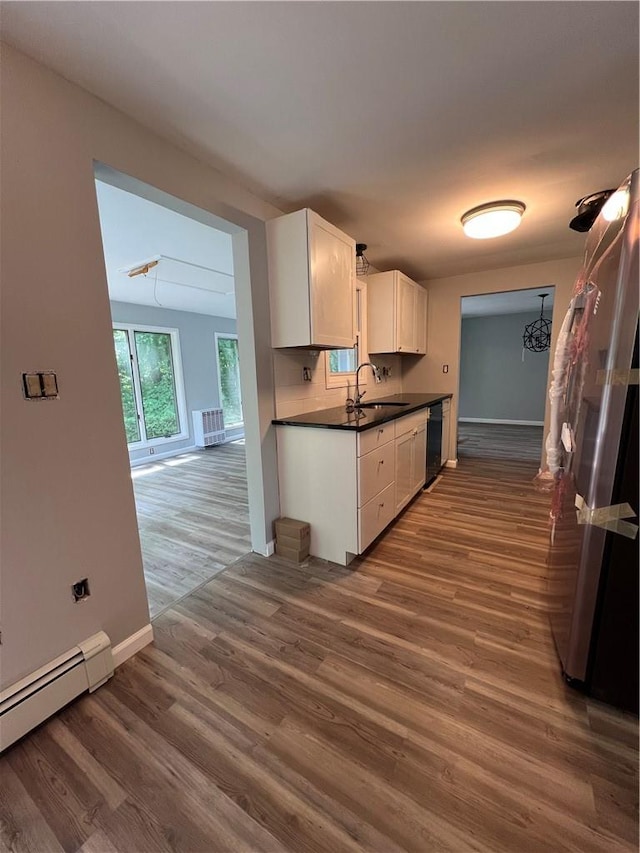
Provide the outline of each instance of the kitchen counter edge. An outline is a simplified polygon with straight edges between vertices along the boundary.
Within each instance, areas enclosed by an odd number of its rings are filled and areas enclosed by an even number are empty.
[[[290,426],[308,428],[333,429],[359,433],[431,406],[446,399],[452,399],[453,393],[444,393],[430,395],[402,394],[380,399],[396,402],[408,402],[409,405],[396,408],[390,406],[388,411],[371,409],[365,409],[367,419],[367,423],[339,423],[338,421],[348,416],[345,407],[337,407],[296,415],[289,418],[277,418],[272,420],[272,424],[278,426]],[[335,424],[331,422],[332,413],[336,420]]]

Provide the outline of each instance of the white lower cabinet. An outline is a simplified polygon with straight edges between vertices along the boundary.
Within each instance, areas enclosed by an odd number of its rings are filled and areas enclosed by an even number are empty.
[[[361,507],[368,503],[372,498],[384,489],[393,484],[396,478],[393,440],[389,442],[359,458],[358,467],[358,506]]]
[[[427,409],[420,412],[400,419],[396,423],[395,453],[396,463],[396,511],[400,512],[417,492],[424,485],[426,477],[426,433]]]
[[[426,462],[427,438],[426,421],[418,428],[414,438],[414,453],[412,465],[412,473],[413,477],[412,490],[412,494],[414,494],[425,485],[426,477]]]
[[[424,484],[425,474],[427,408],[358,434],[342,430],[309,427],[277,426],[277,436],[281,515],[309,522],[311,527],[310,554],[346,566],[356,554],[363,552],[386,527]]]
[[[411,431],[395,439],[396,492],[396,512],[400,511],[410,499],[412,495],[413,483],[413,459],[414,437]]]
[[[360,509],[358,514],[359,542],[359,552],[362,553],[387,526],[394,518],[396,514],[395,503],[395,488],[393,482]]]

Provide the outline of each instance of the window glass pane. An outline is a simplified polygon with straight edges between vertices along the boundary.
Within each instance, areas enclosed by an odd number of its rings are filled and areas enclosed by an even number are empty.
[[[127,443],[140,442],[140,432],[133,386],[132,368],[127,334],[125,330],[115,329],[113,331],[115,352],[120,385],[123,414]]]
[[[357,364],[357,347],[341,350],[331,350],[329,353],[329,369],[332,374],[348,373],[352,373],[356,370]]]
[[[144,421],[147,440],[177,435],[180,430],[172,356],[171,335],[167,333],[134,331]]]
[[[243,424],[240,384],[238,343],[236,339],[219,337],[217,341],[221,396],[221,404],[224,416],[225,428]]]

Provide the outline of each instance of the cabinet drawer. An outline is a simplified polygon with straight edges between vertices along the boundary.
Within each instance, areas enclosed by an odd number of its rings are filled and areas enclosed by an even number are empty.
[[[395,484],[392,483],[383,490],[358,511],[359,543],[359,553],[363,552],[366,548],[384,529],[395,517]]]
[[[379,427],[375,427],[358,434],[358,456],[362,456],[380,447],[395,438],[395,422],[392,421]]]
[[[389,442],[384,445],[360,458],[358,464],[358,506],[362,507],[371,499],[394,481],[395,477],[394,442]]]
[[[395,420],[395,428],[396,426],[395,437],[397,438],[407,433],[424,428],[428,418],[428,409],[426,408],[412,414]]]

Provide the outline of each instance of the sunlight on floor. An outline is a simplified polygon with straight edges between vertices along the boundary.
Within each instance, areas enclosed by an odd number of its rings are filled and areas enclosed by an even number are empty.
[[[198,456],[194,454],[188,454],[188,455],[176,457],[177,458],[167,460],[163,464],[173,467],[184,464],[188,462],[192,461],[198,458]]]
[[[186,454],[175,458],[169,459],[153,464],[143,465],[139,467],[135,467],[131,469],[131,476],[133,480],[147,475],[161,471],[167,467],[175,467],[195,460],[199,458],[197,454]]]
[[[131,475],[132,479],[136,479],[149,474],[160,471],[162,470],[162,466],[158,464],[154,464],[156,465],[143,466],[131,469]]]

